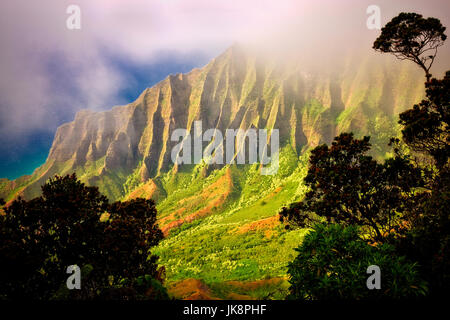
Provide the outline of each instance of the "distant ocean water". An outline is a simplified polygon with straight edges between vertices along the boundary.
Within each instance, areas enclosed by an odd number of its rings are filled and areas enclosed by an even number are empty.
[[[172,74],[188,72],[194,68],[203,66],[211,58],[200,53],[187,55],[173,54],[169,53],[161,54],[161,58],[148,64],[137,63],[129,60],[125,57],[121,56],[117,56],[112,53],[104,52],[105,57],[109,63],[109,65],[113,68],[127,80],[125,85],[118,93],[119,101],[108,101],[108,108],[117,105],[134,101],[145,88],[150,87]],[[0,137],[0,178],[16,179],[21,176],[31,174],[37,168],[45,162],[52,144],[53,138],[57,127],[66,122],[73,120],[75,110],[68,113],[67,109],[61,108],[59,117],[60,123],[55,124],[54,128],[50,128],[46,131],[41,130],[33,132],[21,137]],[[55,77],[65,77],[65,72],[62,68],[61,64],[52,64],[49,69]],[[53,79],[56,86],[61,86],[63,82],[58,83],[57,79]],[[70,88],[61,88],[67,92],[71,92]]]

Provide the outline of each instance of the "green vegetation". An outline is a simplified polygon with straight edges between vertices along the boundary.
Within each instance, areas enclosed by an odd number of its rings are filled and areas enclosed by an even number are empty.
[[[158,269],[156,255],[148,256],[148,251],[161,240],[162,234],[156,223],[156,210],[153,200],[139,199],[109,204],[107,198],[100,194],[97,187],[87,187],[73,175],[63,177],[57,176],[42,186],[42,196],[28,201],[19,198],[6,208],[0,218],[0,299],[11,300],[26,299],[41,300],[80,299],[84,300],[99,299],[160,299],[168,296],[162,285],[163,269]],[[75,265],[81,269],[82,285],[76,290],[69,290],[66,285],[68,267]],[[5,205],[1,200],[0,205]]]
[[[405,257],[398,257],[393,246],[386,244],[374,247],[367,244],[365,240],[360,237],[357,226],[344,227],[338,224],[325,225],[320,224],[314,226],[314,230],[306,235],[302,244],[297,250],[299,254],[289,266],[291,299],[327,300],[350,299],[354,300],[411,298],[425,295],[427,291],[426,283],[420,278],[417,265],[407,261]],[[382,271],[382,283],[379,290],[369,290],[366,286],[367,275],[366,270],[370,265],[377,265]]]
[[[205,179],[196,175],[200,170],[201,164],[191,174],[177,173],[175,182],[168,176],[162,181],[167,191],[173,183],[187,186],[182,189],[178,188],[164,200],[157,205],[159,216],[164,217],[173,210],[180,209],[179,201],[186,205],[185,199],[193,197],[193,203],[197,199],[199,190],[204,190],[226,175],[229,169],[233,185],[233,191],[220,210],[203,218],[184,224],[170,232],[169,236],[156,247],[153,252],[160,257],[160,262],[166,269],[168,282],[190,278],[201,279],[208,285],[219,286],[219,283],[230,280],[238,280],[242,281],[263,279],[267,277],[282,277],[286,275],[287,264],[294,256],[293,250],[306,232],[302,230],[287,231],[279,224],[277,215],[279,208],[302,196],[303,189],[298,185],[305,173],[305,169],[301,164],[306,162],[306,155],[299,160],[291,146],[287,144],[280,154],[280,171],[274,176],[261,175],[257,166],[245,166],[241,168],[234,166],[228,166],[213,172]],[[184,215],[194,212],[200,208],[187,206]]]
[[[402,127],[402,141],[407,146],[402,146],[399,139],[391,138],[389,146],[394,147],[393,156],[380,163],[365,154],[370,150],[369,136],[359,140],[353,138],[353,134],[343,133],[334,139],[332,146],[322,145],[312,149],[307,176],[303,179],[309,190],[301,201],[284,208],[280,216],[292,225],[303,227],[316,220],[327,224],[315,224],[298,249],[299,254],[289,266],[291,296],[295,299],[386,299],[422,296],[443,298],[448,297],[450,257],[449,243],[450,237],[449,193],[450,121],[450,70],[443,79],[431,79],[430,68],[435,58],[437,50],[446,38],[445,29],[438,20],[433,18],[423,19],[421,15],[410,13],[401,13],[384,27],[380,36],[374,43],[374,48],[383,52],[394,53],[397,57],[414,61],[426,72],[426,98],[412,108],[401,113],[399,123]],[[383,271],[383,286],[371,291],[364,287],[364,269],[374,264]],[[427,50],[434,50],[434,55],[422,56]],[[409,147],[409,154],[402,152]]]
[[[383,163],[379,163],[366,154],[370,149],[369,136],[362,139],[354,139],[352,134],[343,133],[335,138],[331,146],[323,145],[317,147],[311,152],[308,171],[304,181],[309,190],[301,202],[295,203],[281,211],[281,218],[288,221],[292,224],[303,227],[308,225],[309,221],[320,220],[348,225],[355,224],[363,227],[372,241],[382,241],[385,234],[402,226],[404,222],[404,213],[417,205],[414,197],[413,190],[422,187],[424,183],[420,169],[415,167],[408,157],[397,153],[393,158],[386,159]]]

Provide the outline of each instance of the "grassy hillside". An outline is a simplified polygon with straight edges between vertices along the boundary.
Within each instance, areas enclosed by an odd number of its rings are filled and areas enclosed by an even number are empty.
[[[298,158],[290,145],[286,145],[281,151],[279,172],[272,176],[261,175],[257,165],[244,167],[228,166],[214,172],[205,179],[202,176],[202,165],[194,167],[190,173],[179,173],[174,177],[168,174],[160,180],[167,191],[175,183],[182,186],[173,192],[168,191],[169,196],[157,204],[160,217],[160,225],[168,236],[154,251],[160,258],[160,264],[165,266],[169,285],[174,282],[192,278],[201,280],[209,287],[218,289],[223,285],[223,292],[234,289],[226,285],[226,281],[250,281],[286,277],[286,264],[294,258],[293,248],[298,246],[306,230],[286,231],[279,222],[277,214],[280,208],[301,197],[305,190],[302,186],[301,180],[306,173],[307,153]],[[267,292],[279,290],[279,286],[274,286]]]

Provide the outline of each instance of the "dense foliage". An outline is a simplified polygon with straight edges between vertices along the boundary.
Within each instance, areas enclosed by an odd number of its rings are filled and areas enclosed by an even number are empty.
[[[97,187],[88,187],[76,179],[75,175],[61,177],[57,176],[42,186],[42,196],[28,201],[19,198],[4,209],[5,213],[0,218],[0,294],[2,298],[9,299],[27,298],[32,299],[95,299],[99,298],[140,299],[167,296],[156,279],[162,280],[162,270],[157,270],[156,257],[150,255],[150,249],[162,239],[162,233],[156,224],[156,210],[153,200],[139,199],[109,204],[107,198],[99,193]],[[81,269],[81,289],[68,290],[66,286],[67,275],[66,270],[69,265],[78,265]]]
[[[393,246],[385,244],[374,247],[369,245],[360,237],[357,227],[351,226],[345,227],[338,224],[325,225],[317,224],[313,231],[306,235],[301,246],[297,249],[298,255],[289,266],[289,270],[291,286],[291,298],[311,300],[348,299],[394,299],[420,296],[425,294],[427,290],[425,282],[420,279],[417,267],[414,263],[408,262],[405,257],[397,257]],[[374,289],[370,290],[366,287],[367,267],[375,264],[382,270],[381,277],[381,290]]]
[[[450,71],[447,71],[443,80],[433,79],[426,85],[426,98],[418,105],[400,114],[400,122],[403,126],[402,134],[403,140],[411,150],[420,153],[417,162],[424,173],[425,181],[425,190],[415,194],[416,198],[420,200],[415,208],[408,213],[411,227],[405,238],[399,238],[397,245],[399,251],[406,254],[414,260],[419,262],[425,279],[430,282],[431,295],[436,296],[448,295],[447,289],[450,285],[450,185],[449,163],[450,147]],[[432,159],[431,164],[427,159]]]
[[[315,148],[311,153],[307,175],[303,181],[310,189],[301,202],[292,204],[289,208],[283,208],[280,214],[282,219],[303,227],[307,226],[309,221],[314,221],[317,216],[329,222],[341,223],[346,225],[353,224],[365,227],[372,240],[381,241],[390,230],[400,228],[403,224],[400,214],[413,205],[412,189],[423,184],[420,170],[415,169],[405,156],[399,156],[386,160],[382,165],[366,154],[370,150],[369,136],[362,139],[355,139],[352,134],[343,133],[334,139],[331,148],[324,144]]]
[[[381,164],[364,154],[370,150],[369,138],[354,139],[352,134],[342,134],[334,139],[331,148],[323,144],[312,151],[308,173],[304,181],[310,189],[302,201],[280,211],[281,219],[293,225],[307,226],[314,218],[331,223],[340,223],[344,225],[315,225],[298,250],[299,254],[289,268],[291,279],[291,293],[294,298],[309,299],[395,297],[409,297],[423,294],[428,290],[428,297],[447,297],[450,284],[450,183],[449,167],[450,135],[449,129],[450,85],[450,70],[442,80],[432,79],[429,72],[438,48],[446,38],[445,29],[437,18],[424,19],[420,14],[402,13],[384,27],[380,36],[373,45],[376,50],[392,53],[401,59],[412,60],[426,71],[426,99],[401,114],[399,122],[402,126],[402,140],[412,155],[408,156],[401,152],[399,139],[391,138],[395,156]],[[369,291],[364,285],[364,269],[371,264],[378,265],[387,280],[383,290]],[[428,56],[423,54],[431,50],[432,54]],[[408,264],[407,260],[418,264]]]
[[[448,160],[450,153],[450,71],[447,71],[443,79],[433,79],[426,84],[426,98],[412,108],[400,114],[400,119],[399,123],[403,126],[402,133],[403,140],[412,150],[427,154],[432,157],[438,169],[448,166]]]

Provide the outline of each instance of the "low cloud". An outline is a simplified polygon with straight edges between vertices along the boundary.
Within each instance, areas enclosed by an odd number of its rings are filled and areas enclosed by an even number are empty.
[[[0,86],[0,134],[3,142],[16,143],[18,138],[32,134],[37,130],[54,132],[56,126],[71,119],[75,111],[84,108],[99,110],[127,102],[119,94],[129,79],[107,57],[112,52],[138,64],[147,64],[158,60],[168,52],[175,52],[181,56],[199,52],[204,56],[213,57],[235,42],[254,44],[268,52],[286,52],[294,49],[326,56],[341,53],[340,48],[352,45],[370,44],[379,33],[366,28],[366,9],[369,4],[380,5],[383,24],[401,11],[414,11],[440,18],[445,25],[450,26],[450,22],[442,15],[450,10],[448,1],[381,1],[377,2],[349,0],[345,1],[253,0],[242,1],[220,0],[59,0],[2,0],[0,14],[0,65],[1,69]],[[81,30],[67,30],[66,25],[66,9],[72,3],[81,7]],[[440,50],[448,51],[448,44]]]

